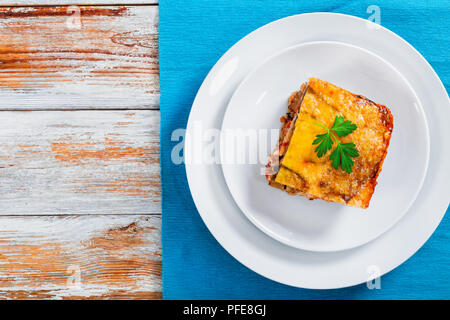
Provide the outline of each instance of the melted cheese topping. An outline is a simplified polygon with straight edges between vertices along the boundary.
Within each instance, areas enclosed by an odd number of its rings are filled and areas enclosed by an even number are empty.
[[[367,208],[376,183],[376,178],[379,172],[387,150],[392,129],[392,116],[387,108],[376,104],[363,97],[355,95],[334,85],[316,78],[310,78],[308,85],[308,89],[302,102],[295,128],[286,153],[282,161],[282,166],[276,177],[275,182],[294,188],[311,198],[317,198]],[[349,174],[340,169],[334,169],[328,157],[336,145],[326,154],[319,159],[314,151],[316,146],[311,145],[317,135],[326,131],[313,123],[317,123],[330,128],[333,124],[336,116],[341,116],[357,125],[357,129],[352,133],[339,139],[343,143],[354,142],[361,156],[353,158],[354,163],[353,172]]]

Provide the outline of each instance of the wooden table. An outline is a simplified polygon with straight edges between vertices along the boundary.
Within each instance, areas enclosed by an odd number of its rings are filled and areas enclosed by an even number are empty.
[[[0,299],[161,299],[161,281],[159,127],[158,26],[158,5],[150,0],[95,0],[13,0],[0,8],[0,282]],[[75,2],[80,6],[67,6]]]

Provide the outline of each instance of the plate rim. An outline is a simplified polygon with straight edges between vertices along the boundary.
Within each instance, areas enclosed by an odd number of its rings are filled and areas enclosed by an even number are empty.
[[[335,284],[331,285],[315,284],[316,285],[301,283],[298,281],[292,282],[291,279],[288,281],[275,276],[272,273],[260,268],[256,268],[254,264],[250,262],[246,256],[239,252],[234,251],[221,232],[214,230],[209,217],[203,212],[203,204],[192,194],[193,184],[192,176],[194,168],[191,164],[185,163],[186,175],[193,200],[198,212],[207,228],[223,248],[232,256],[242,264],[262,276],[277,282],[296,287],[316,289],[327,289],[348,287],[362,283],[365,281],[348,281],[344,284]],[[205,90],[206,82],[210,79],[214,69],[230,55],[230,51],[243,41],[249,39],[253,34],[259,30],[267,28],[272,25],[291,19],[296,19],[301,17],[314,15],[319,16],[339,16],[343,18],[375,25],[374,23],[364,19],[346,14],[326,12],[314,12],[288,16],[268,23],[248,34],[237,42],[225,52],[208,73],[199,89],[194,101],[187,123],[186,134],[192,125],[193,111],[198,103],[200,91]],[[431,221],[431,227],[421,238],[418,243],[414,248],[410,249],[399,259],[395,263],[391,263],[383,269],[380,275],[384,275],[402,264],[417,252],[431,236],[443,218],[446,210],[442,203],[440,205],[443,211]],[[377,26],[390,36],[395,38],[408,48],[421,62],[426,70],[438,85],[437,90],[446,96],[447,103],[450,104],[447,92],[441,80],[428,62],[415,48],[402,38],[385,27],[377,25]],[[189,150],[189,139],[185,140],[185,156]],[[443,156],[449,157],[449,150],[444,150]],[[446,202],[447,207],[449,202]]]

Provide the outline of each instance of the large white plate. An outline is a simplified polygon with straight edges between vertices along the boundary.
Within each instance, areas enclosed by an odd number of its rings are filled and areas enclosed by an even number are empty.
[[[371,241],[394,225],[409,209],[421,188],[427,168],[429,151],[428,129],[421,104],[413,90],[404,77],[387,62],[366,50],[345,43],[320,41],[304,43],[287,49],[271,57],[247,76],[237,89],[231,99],[224,117],[222,131],[227,137],[220,150],[224,176],[235,201],[251,221],[263,231],[283,243],[302,249],[316,251],[337,251],[352,248]],[[301,83],[311,76],[315,76],[332,82],[355,93],[364,95],[377,102],[388,106],[394,117],[394,128],[388,154],[369,208],[365,210],[319,200],[310,201],[304,197],[292,196],[268,186],[264,174],[264,168],[276,142],[267,138],[280,127],[279,118],[287,111],[287,97],[299,88]]]
[[[381,275],[395,268],[414,254],[429,238],[443,217],[449,202],[448,193],[450,186],[450,148],[446,140],[450,135],[450,102],[444,87],[430,65],[411,45],[390,31],[365,20],[347,15],[327,13],[313,13],[287,17],[264,26],[248,35],[232,47],[216,64],[205,79],[194,101],[187,127],[185,146],[186,170],[191,193],[200,215],[212,234],[227,251],[245,266],[266,277],[285,284],[307,288],[336,288],[354,285],[364,282],[374,275]],[[308,41],[338,41],[355,45],[375,53],[394,66],[408,81],[416,93],[424,108],[430,132],[430,158],[427,174],[421,190],[413,206],[397,224],[378,238],[360,247],[339,252],[323,253],[300,250],[281,243],[263,233],[248,220],[235,203],[226,186],[220,164],[190,161],[199,151],[197,147],[205,147],[209,142],[196,140],[195,128],[202,134],[201,129],[220,128],[229,99],[238,85],[250,71],[269,57],[283,49]]]

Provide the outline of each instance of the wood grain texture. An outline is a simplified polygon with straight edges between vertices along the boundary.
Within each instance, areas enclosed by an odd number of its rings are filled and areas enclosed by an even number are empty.
[[[72,5],[108,5],[113,4],[117,5],[128,4],[157,4],[159,0],[3,0],[0,2],[0,6],[49,6]]]
[[[106,111],[0,111],[0,195],[0,215],[26,214],[135,214],[160,213],[159,125],[159,111],[151,110],[121,111]]]
[[[161,256],[160,233],[160,216],[69,216],[55,217],[0,217],[0,299],[161,299]]]
[[[95,6],[62,6],[74,4],[92,4],[90,0],[12,0],[1,4],[28,7],[0,7],[0,96],[3,102],[0,106],[0,112],[0,242],[0,299],[158,299],[162,297],[161,278],[159,143],[159,111],[127,109],[159,109],[159,88],[157,40],[158,6],[116,6],[125,3],[157,3],[151,0],[94,1]],[[33,111],[29,110],[71,110],[67,111]],[[121,109],[99,111],[94,109]]]
[[[41,6],[39,7],[0,7],[0,101],[0,110],[71,109],[157,109],[159,105],[158,53],[157,44],[158,6],[69,6],[51,7]]]

